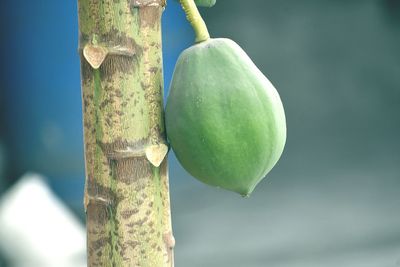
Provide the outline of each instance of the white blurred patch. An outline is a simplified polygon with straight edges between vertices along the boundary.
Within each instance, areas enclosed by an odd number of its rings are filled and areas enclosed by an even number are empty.
[[[0,142],[0,193],[2,190],[4,185],[2,184],[4,183],[3,181],[4,177],[3,177],[5,170],[6,157],[5,156],[5,148],[3,143],[1,139]]]
[[[13,266],[20,267],[75,267],[86,266],[86,258],[85,254],[86,246],[85,228],[70,211],[50,190],[40,175],[34,174],[27,174],[22,177],[20,181],[7,192],[0,200],[0,249],[6,258]]]

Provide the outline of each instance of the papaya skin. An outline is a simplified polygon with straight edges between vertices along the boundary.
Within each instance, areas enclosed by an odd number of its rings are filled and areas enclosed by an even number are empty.
[[[216,0],[195,0],[196,5],[200,7],[212,7],[216,4]]]
[[[278,92],[247,55],[236,43],[229,39],[219,38],[205,41],[194,45],[183,52],[178,59],[174,72],[166,107],[166,129],[169,140],[179,162],[194,177],[207,184],[236,192],[244,196],[249,196],[255,187],[274,166],[282,154],[286,140],[286,121],[283,106]]]
[[[216,4],[216,0],[194,0],[194,1],[196,5],[196,6],[201,7],[212,7]],[[179,0],[175,0],[178,1],[179,3]]]

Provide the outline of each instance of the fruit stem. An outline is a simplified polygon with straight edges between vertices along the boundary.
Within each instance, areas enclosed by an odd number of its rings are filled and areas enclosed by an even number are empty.
[[[181,5],[184,10],[186,14],[187,19],[190,23],[195,32],[196,37],[195,42],[198,43],[208,40],[210,37],[207,27],[203,19],[200,14],[194,1],[195,0],[180,0]]]

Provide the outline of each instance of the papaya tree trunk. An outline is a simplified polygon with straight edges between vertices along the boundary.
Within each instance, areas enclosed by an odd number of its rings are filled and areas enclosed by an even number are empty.
[[[165,0],[78,0],[79,18],[82,91],[86,173],[85,196],[84,200],[87,218],[87,240],[88,266],[173,267],[173,254],[174,240],[171,227],[167,163],[166,156],[168,149],[165,135],[163,113],[163,86],[161,32],[161,17],[165,4]]]

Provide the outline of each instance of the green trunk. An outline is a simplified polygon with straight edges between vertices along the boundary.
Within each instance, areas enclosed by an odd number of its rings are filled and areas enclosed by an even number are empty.
[[[163,89],[161,35],[161,16],[166,0],[78,0],[79,8],[80,47],[86,170],[85,205],[87,216],[87,226],[88,266],[131,266],[150,267],[173,266],[173,252],[174,240],[171,229],[170,208],[166,154],[167,150],[163,116]]]

